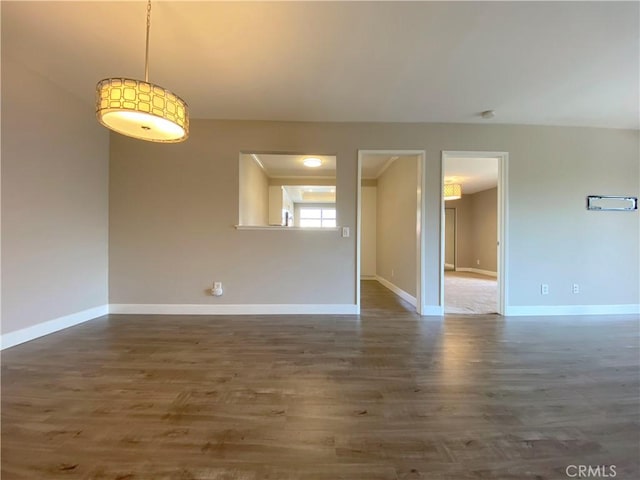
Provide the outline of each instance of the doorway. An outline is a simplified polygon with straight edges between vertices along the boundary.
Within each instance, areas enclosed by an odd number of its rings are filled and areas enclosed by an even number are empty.
[[[420,150],[362,150],[358,152],[357,197],[356,301],[358,314],[361,308],[361,281],[373,281],[391,291],[419,314],[424,311],[424,265],[424,243],[422,233],[424,229],[423,203],[425,160],[425,152]]]
[[[445,314],[486,314],[491,313],[504,314],[506,302],[507,269],[506,256],[507,241],[506,237],[507,179],[507,168],[508,154],[504,152],[474,152],[444,151],[442,155],[442,180],[443,190],[441,214],[441,305]]]

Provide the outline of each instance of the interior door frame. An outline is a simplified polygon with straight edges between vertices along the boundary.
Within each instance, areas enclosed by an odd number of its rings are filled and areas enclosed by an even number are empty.
[[[454,218],[453,217],[454,225],[454,238],[453,240],[454,255],[453,266],[455,271],[458,263],[458,244],[457,246],[458,238],[458,230],[457,209],[454,207],[448,207],[447,208],[445,204],[445,231],[443,237],[445,240],[445,255],[446,253],[446,210],[452,210]],[[443,265],[446,265],[446,254],[445,257],[445,261]]]
[[[497,279],[498,285],[497,306],[498,314],[505,316],[508,308],[508,278],[509,274],[508,265],[508,152],[472,151],[442,151],[441,160],[441,190],[444,184],[444,169],[446,159],[450,157],[483,158],[498,158],[497,205]],[[440,304],[444,313],[444,248],[445,220],[444,215],[445,201],[441,193],[441,220],[440,285]]]
[[[425,203],[426,179],[426,150],[419,150],[389,149],[391,150],[358,150],[357,175],[357,198],[356,213],[357,217],[356,250],[356,305],[357,315],[361,310],[361,291],[360,287],[361,265],[361,217],[362,201],[361,197],[362,191],[362,163],[364,155],[377,155],[400,156],[414,155],[418,157],[418,164],[416,184],[417,199],[416,210],[416,311],[421,316],[426,310],[424,290],[425,285],[425,274],[424,259],[426,258],[424,234],[426,221],[425,217],[426,207]]]

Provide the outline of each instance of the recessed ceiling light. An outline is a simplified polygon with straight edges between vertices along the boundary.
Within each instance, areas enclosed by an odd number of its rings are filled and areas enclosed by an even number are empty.
[[[319,158],[311,157],[304,159],[303,163],[306,167],[315,168],[321,166],[322,162]]]

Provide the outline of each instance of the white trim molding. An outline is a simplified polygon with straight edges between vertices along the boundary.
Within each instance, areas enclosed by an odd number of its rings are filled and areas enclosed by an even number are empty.
[[[102,305],[72,314],[60,317],[47,321],[22,329],[1,335],[1,349],[3,350],[26,342],[94,319],[109,314],[109,305]]]
[[[552,306],[548,305],[538,306],[508,306],[506,316],[559,316],[564,315],[568,316],[573,315],[607,315],[630,314],[640,314],[640,304],[623,304],[619,305],[560,305]]]
[[[422,316],[439,316],[441,317],[445,315],[444,311],[444,307],[439,305],[425,305],[423,311]]]
[[[253,230],[276,231],[294,231],[317,232],[337,232],[341,231],[342,227],[324,227],[320,228],[316,227],[301,227],[291,226],[269,225],[262,226],[260,225],[235,225],[234,228],[238,230]],[[319,177],[313,177],[314,179]]]
[[[417,299],[408,293],[382,277],[376,275],[375,279],[382,285],[415,307],[417,303]],[[428,305],[424,304],[420,316],[444,316],[444,307],[437,305]]]
[[[417,303],[417,299],[410,294],[384,278],[376,275],[376,280],[382,285],[409,303],[416,308]]]
[[[475,273],[487,276],[489,276],[497,278],[498,274],[497,272],[493,271],[486,270],[474,268],[462,267],[460,268],[456,268],[454,271]]]
[[[357,305],[353,304],[219,304],[215,305],[207,304],[111,304],[109,310],[111,314],[140,314],[163,315],[285,315],[289,314],[310,315],[358,315]]]
[[[358,315],[359,306],[354,304],[247,304],[243,305],[233,304],[214,305],[196,304],[110,304],[96,307],[41,323],[19,330],[1,335],[0,342],[2,350],[54,333],[109,314],[195,315],[284,315],[288,314],[309,315]],[[536,316],[611,315],[640,314],[640,304],[623,304],[619,305],[508,306],[505,316]],[[375,279],[387,288],[414,306],[417,299],[378,275]],[[441,305],[425,305],[422,316],[444,316],[444,310]]]

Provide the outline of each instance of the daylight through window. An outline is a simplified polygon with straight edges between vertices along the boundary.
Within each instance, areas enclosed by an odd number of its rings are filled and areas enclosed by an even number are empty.
[[[335,208],[324,208],[318,207],[316,208],[300,208],[300,226],[303,227],[328,228],[336,228],[336,212]]]

